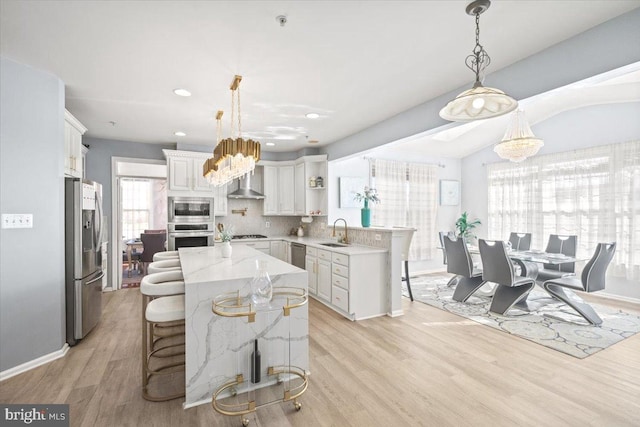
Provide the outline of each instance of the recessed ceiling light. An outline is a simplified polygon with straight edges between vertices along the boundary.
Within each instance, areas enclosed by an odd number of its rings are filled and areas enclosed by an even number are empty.
[[[181,131],[177,131],[173,133],[175,134],[173,135],[181,137],[186,136],[186,133]]]
[[[268,142],[267,141],[266,146],[275,146],[276,144],[272,142]]]
[[[321,116],[317,113],[310,112],[312,113],[307,113],[305,116],[310,119],[316,119],[320,117]]]
[[[180,88],[174,89],[174,93],[179,96],[187,97],[191,96],[191,92],[188,91],[188,90]]]

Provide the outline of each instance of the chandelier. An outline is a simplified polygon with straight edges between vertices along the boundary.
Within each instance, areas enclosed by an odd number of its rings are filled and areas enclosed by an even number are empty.
[[[231,137],[221,140],[221,119],[223,112],[219,110],[216,116],[217,124],[217,144],[214,149],[212,158],[207,159],[203,165],[203,175],[213,186],[221,186],[254,170],[256,162],[260,161],[260,143],[251,139],[243,139],[241,129],[241,117],[239,84],[243,77],[236,75],[230,87],[231,91],[231,127],[230,131]],[[236,115],[237,117],[237,136],[233,139]]]
[[[535,155],[544,144],[542,140],[535,137],[526,119],[522,110],[518,109],[513,114],[509,125],[501,142],[495,145],[494,150],[501,158],[518,163],[523,161],[528,157]]]
[[[475,15],[476,29],[476,43],[472,53],[465,60],[466,66],[474,72],[476,78],[473,87],[461,93],[441,110],[439,114],[443,119],[452,121],[465,122],[496,117],[510,112],[517,108],[517,101],[498,89],[483,86],[481,82],[481,73],[484,80],[484,71],[490,63],[490,57],[479,41],[479,16],[488,9],[491,4],[489,0],[475,0],[466,7],[467,15]]]

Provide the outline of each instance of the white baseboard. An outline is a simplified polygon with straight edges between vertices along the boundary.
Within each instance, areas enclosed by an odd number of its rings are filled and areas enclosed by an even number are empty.
[[[387,316],[392,317],[398,317],[404,315],[404,313],[402,309],[398,310],[396,310],[389,313],[388,311]]]
[[[4,371],[0,372],[0,381],[3,381],[7,379],[30,370],[50,362],[57,359],[64,357],[70,348],[66,342],[60,350],[59,350],[40,357],[31,361],[22,364]]]

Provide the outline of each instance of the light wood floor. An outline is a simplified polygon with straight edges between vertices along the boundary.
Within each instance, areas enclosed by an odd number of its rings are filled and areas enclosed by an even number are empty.
[[[580,360],[417,302],[412,303],[404,299],[405,316],[393,319],[386,317],[353,323],[314,301],[310,301],[310,365],[312,374],[308,391],[301,397],[303,409],[296,413],[291,402],[263,408],[250,416],[252,426],[391,426],[408,425],[443,426],[640,426],[640,335],[636,335],[590,357]],[[183,411],[181,399],[163,403],[146,402],[140,395],[140,294],[138,289],[128,289],[106,294],[103,319],[95,331],[63,358],[0,383],[0,403],[70,403],[71,426],[240,426],[239,417],[224,417],[214,412],[209,404]],[[638,309],[631,304],[626,309]]]

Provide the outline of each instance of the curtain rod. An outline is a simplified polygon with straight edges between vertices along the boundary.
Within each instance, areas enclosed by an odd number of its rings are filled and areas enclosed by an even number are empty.
[[[446,168],[446,165],[442,163],[425,163],[409,162],[401,161],[399,162],[406,163],[411,163],[416,164],[427,165],[436,166],[442,168]],[[363,159],[371,161],[374,160],[376,160],[376,158],[365,156],[363,156]],[[379,159],[382,160],[389,160],[387,159]]]

